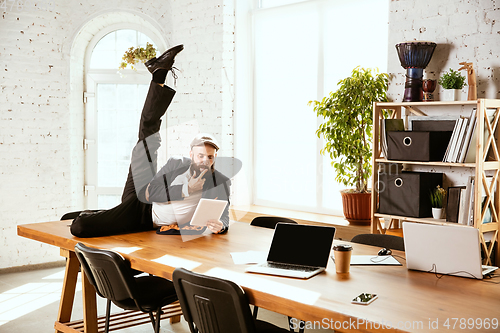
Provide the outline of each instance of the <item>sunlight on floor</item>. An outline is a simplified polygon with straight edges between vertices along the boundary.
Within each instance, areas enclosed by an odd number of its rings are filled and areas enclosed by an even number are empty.
[[[64,276],[64,269],[59,272],[42,278],[45,281],[27,283],[21,286],[11,289],[0,294],[0,326],[20,317],[43,307],[54,302],[59,302]],[[81,290],[81,284],[77,284],[77,290]],[[49,280],[56,280],[54,281],[47,281]]]

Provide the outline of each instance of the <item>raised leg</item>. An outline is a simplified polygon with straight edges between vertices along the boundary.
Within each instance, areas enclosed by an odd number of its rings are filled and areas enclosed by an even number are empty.
[[[129,170],[122,197],[122,202],[132,197],[137,197],[141,202],[145,202],[144,197],[145,186],[149,183],[156,173],[157,165],[157,151],[160,146],[160,137],[159,132],[161,124],[161,120],[172,100],[175,94],[174,90],[166,86],[161,86],[157,83],[151,82],[147,97],[141,115],[138,136],[139,141],[132,151],[131,164]]]

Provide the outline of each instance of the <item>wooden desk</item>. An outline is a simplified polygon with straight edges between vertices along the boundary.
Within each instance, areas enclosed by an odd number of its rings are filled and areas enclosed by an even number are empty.
[[[498,332],[500,328],[500,285],[490,282],[500,282],[498,278],[489,282],[449,276],[439,279],[433,274],[406,270],[406,266],[352,266],[350,274],[335,274],[334,264],[330,261],[326,272],[307,280],[303,280],[244,273],[246,265],[234,265],[229,252],[253,250],[267,250],[272,236],[272,230],[237,222],[233,223],[227,235],[211,235],[184,242],[180,236],[170,236],[156,235],[153,231],[105,237],[81,239],[71,236],[68,226],[69,220],[17,226],[19,235],[56,246],[70,254],[68,262],[75,259],[72,251],[78,241],[97,248],[138,247],[134,252],[121,254],[131,261],[133,268],[170,279],[176,266],[182,266],[197,272],[227,278],[241,285],[249,297],[251,304],[307,321],[317,321],[317,327],[329,328],[341,332],[429,332],[436,331],[465,332],[460,327],[462,321],[474,320],[474,328],[468,332]],[[351,304],[350,300],[362,292],[376,293],[380,298],[368,306]],[[75,285],[65,286],[61,300],[61,310],[70,312],[68,298]],[[354,254],[376,254],[379,249],[353,243]],[[87,332],[95,332],[95,313],[86,314]],[[84,294],[84,303],[95,301],[95,295],[87,290]],[[488,318],[489,329],[483,327]],[[496,323],[496,329],[492,329],[492,323]],[[437,322],[438,328],[432,328]],[[161,262],[155,260],[162,257]],[[449,329],[444,324],[450,324]],[[395,251],[399,255],[405,254]]]

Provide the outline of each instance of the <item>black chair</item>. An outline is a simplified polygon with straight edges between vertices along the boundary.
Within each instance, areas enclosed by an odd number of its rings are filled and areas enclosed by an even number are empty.
[[[175,268],[173,275],[173,282],[179,298],[184,317],[189,326],[191,333],[275,333],[284,333],[288,331],[267,322],[253,319],[251,313],[248,300],[241,287],[230,281],[222,279],[199,274],[187,270],[183,268]]]
[[[352,238],[351,242],[361,244],[369,245],[374,246],[396,250],[405,251],[404,243],[404,239],[401,237],[391,235],[383,234],[359,234]]]
[[[260,217],[256,217],[251,221],[250,225],[255,226],[268,228],[273,229],[275,229],[276,224],[280,222],[297,224],[297,222],[291,219],[282,217],[270,216],[258,216]]]
[[[94,286],[98,295],[107,299],[105,329],[105,333],[109,332],[109,327],[111,302],[123,309],[141,311],[149,314],[155,333],[159,333],[160,325],[160,319],[162,312],[162,307],[174,302],[178,299],[172,282],[168,280],[154,276],[144,276],[134,277],[129,262],[116,252],[108,250],[104,250],[88,247],[79,242],[75,247],[75,251],[81,265],[82,269],[90,283]],[[175,312],[170,317],[180,314]],[[156,318],[152,314],[156,312]]]

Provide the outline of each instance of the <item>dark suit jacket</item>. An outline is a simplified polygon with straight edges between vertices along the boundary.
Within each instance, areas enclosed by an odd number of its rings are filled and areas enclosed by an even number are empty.
[[[191,159],[184,157],[171,157],[149,184],[149,202],[166,202],[183,200],[182,191],[182,185],[171,185],[176,177],[186,172],[190,167],[191,163]],[[203,188],[202,198],[224,200],[228,202],[220,220],[224,225],[223,233],[227,231],[229,224],[230,187],[231,183],[230,179],[215,169],[214,172],[207,172],[203,177],[205,181]]]

